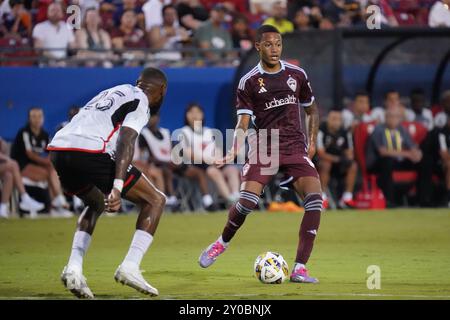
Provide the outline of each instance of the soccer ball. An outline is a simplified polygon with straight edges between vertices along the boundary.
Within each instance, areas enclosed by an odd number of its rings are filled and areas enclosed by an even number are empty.
[[[274,252],[264,252],[257,257],[254,266],[255,277],[263,283],[268,284],[281,284],[288,276],[288,266],[286,262],[282,256],[278,253]]]

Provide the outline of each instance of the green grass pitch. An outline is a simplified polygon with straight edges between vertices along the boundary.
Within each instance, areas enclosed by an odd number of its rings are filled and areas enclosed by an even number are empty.
[[[218,236],[226,219],[226,212],[210,214],[166,214],[162,219],[153,244],[143,261],[144,277],[161,292],[157,299],[431,299],[450,299],[450,210],[408,210],[366,211],[330,211],[323,214],[320,229],[309,265],[310,273],[319,278],[321,283],[314,285],[302,285],[286,282],[280,285],[263,285],[253,276],[253,262],[259,253],[270,250],[281,252],[291,268],[295,255],[298,229],[301,218],[300,214],[255,212],[249,217],[225,254],[209,269],[201,269],[196,261],[202,249]],[[75,219],[64,220],[58,219],[20,220],[0,220],[0,299],[76,299],[60,284],[59,275],[67,260],[75,226]],[[132,289],[115,283],[113,276],[115,269],[125,255],[133,233],[136,215],[105,217],[100,219],[85,261],[84,272],[90,287],[98,299],[136,299],[147,298]],[[367,267],[371,265],[378,265],[381,270],[381,289],[368,290],[366,283],[368,276]]]

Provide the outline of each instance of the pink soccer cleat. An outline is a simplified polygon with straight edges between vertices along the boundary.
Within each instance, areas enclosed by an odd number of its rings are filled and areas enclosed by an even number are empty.
[[[303,283],[318,283],[319,281],[317,278],[311,277],[308,275],[308,270],[305,268],[301,267],[293,271],[290,277],[290,281],[292,282]]]
[[[199,263],[202,268],[206,268],[213,264],[219,255],[223,253],[226,249],[227,248],[218,241],[216,241],[203,251],[199,258]]]

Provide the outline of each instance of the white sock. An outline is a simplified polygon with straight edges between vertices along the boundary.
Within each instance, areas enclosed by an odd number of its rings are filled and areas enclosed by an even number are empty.
[[[303,264],[299,263],[295,263],[294,268],[294,272],[298,270],[304,268],[302,269],[306,269],[306,266]]]
[[[122,263],[122,265],[127,265],[133,267],[139,268],[141,262],[144,255],[147,251],[151,244],[153,240],[153,236],[147,232],[140,230],[136,230],[128,252],[125,258]]]
[[[21,194],[20,197],[21,201],[26,201],[30,199],[30,197],[26,191],[25,193]]]
[[[349,201],[353,199],[353,194],[350,192],[344,192],[342,198],[345,201]]]
[[[202,200],[203,206],[206,207],[210,207],[208,206],[212,205],[213,201],[212,196],[209,194],[205,194],[207,195],[203,195]]]
[[[71,255],[69,259],[68,266],[70,269],[74,269],[78,271],[82,272],[83,258],[90,244],[91,240],[91,235],[83,231],[76,231],[73,240]]]
[[[324,192],[322,192],[322,198],[323,200],[327,200],[327,194]]]
[[[3,214],[8,214],[8,203],[0,203],[0,213]]]
[[[60,194],[54,198],[52,202],[52,205],[57,208],[60,208],[66,205],[67,205],[67,203],[66,199],[63,194]]]
[[[228,247],[229,243],[230,242],[225,242],[222,237],[223,236],[220,236],[217,241],[223,245],[224,247]]]

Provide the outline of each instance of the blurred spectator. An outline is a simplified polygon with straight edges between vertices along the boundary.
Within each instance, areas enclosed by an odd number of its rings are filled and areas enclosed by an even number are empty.
[[[65,66],[67,62],[58,60],[67,58],[67,49],[74,47],[75,39],[72,29],[66,22],[61,20],[65,17],[62,8],[62,4],[54,2],[48,6],[48,20],[37,24],[34,28],[32,34],[34,42],[34,47],[37,49],[51,49],[49,50],[44,50],[40,52],[44,57],[51,59],[57,59],[55,60],[50,60],[49,64],[53,66]]]
[[[401,125],[402,117],[402,110],[398,107],[391,107],[386,110],[386,120],[385,124],[380,124],[375,127],[374,131],[370,137],[367,149],[367,167],[370,172],[377,175],[377,183],[384,195],[388,206],[394,206],[394,183],[392,179],[392,174],[394,170],[413,170],[418,171],[418,163],[422,158],[422,153],[414,143],[407,130]]]
[[[428,23],[430,27],[450,27],[450,0],[443,0],[441,1],[436,1],[432,7],[431,8],[429,14]]]
[[[326,17],[323,17],[319,22],[319,29],[322,30],[332,30],[336,27],[335,26],[332,21],[332,20]]]
[[[426,107],[426,101],[425,92],[421,89],[413,89],[410,94],[410,108],[406,109],[405,117],[407,121],[414,121],[422,123],[429,131],[433,129],[434,124],[433,121],[433,117],[432,113],[430,109]]]
[[[390,5],[388,0],[370,0],[368,4],[369,5],[376,5],[381,9],[379,12],[379,17],[376,18],[376,20],[381,22],[381,26],[382,25],[393,27],[397,27],[399,25],[392,8]]]
[[[195,42],[200,49],[204,49],[203,55],[211,61],[220,61],[224,56],[233,57],[231,53],[226,53],[227,50],[233,50],[233,45],[232,40],[229,32],[222,27],[222,25],[226,12],[226,8],[219,4],[210,11],[210,19],[202,23],[194,33],[194,38]],[[213,49],[211,51],[207,49]]]
[[[137,0],[123,0],[122,3],[118,4],[115,9],[113,18],[114,20],[114,25],[116,26],[120,25],[121,21],[121,18],[126,11],[130,11],[130,10],[134,12],[136,16],[137,22],[138,27],[142,30],[145,30],[145,17],[143,12],[140,6],[137,5]]]
[[[88,9],[94,9],[98,11],[99,11],[100,7],[100,5],[103,0],[72,0],[71,3],[71,4],[80,6],[81,12],[81,16],[84,17],[86,16],[86,11],[87,13]]]
[[[345,179],[344,191],[339,202],[340,208],[354,207],[353,194],[357,170],[357,166],[354,160],[353,143],[351,133],[342,127],[342,115],[340,110],[330,110],[328,114],[326,122],[322,123],[320,126],[317,139],[317,153],[319,161],[319,172],[321,183],[323,190],[328,190],[330,178],[333,177],[339,181]],[[328,206],[327,194],[324,192],[322,196],[324,200],[324,207]]]
[[[227,165],[220,169],[213,165],[213,161],[217,155],[218,150],[213,139],[213,133],[211,129],[203,125],[204,113],[200,105],[193,103],[187,107],[185,114],[185,125],[182,129],[183,134],[183,138],[181,142],[183,149],[183,157],[186,163],[193,163],[196,167],[205,171],[208,176],[216,185],[219,195],[229,203],[232,203],[239,198],[239,190],[240,182],[239,171],[235,165]]]
[[[438,130],[438,135],[440,162],[441,166],[445,174],[445,185],[447,192],[447,204],[450,209],[450,117],[447,117],[447,123],[442,129]]]
[[[246,1],[238,0],[206,0],[203,2],[208,10],[211,10],[215,5],[219,3],[221,4],[230,12],[247,16],[249,13],[246,3]]]
[[[142,129],[137,142],[138,146],[134,156],[133,164],[143,172],[152,181],[159,190],[168,196],[167,205],[172,206],[178,202],[174,194],[173,181],[173,173],[164,167],[170,163],[171,159],[171,143],[170,130],[163,128],[158,128],[159,116],[154,114],[149,121],[147,126]]]
[[[9,203],[14,186],[16,187],[20,196],[19,208],[23,210],[33,212],[37,212],[44,209],[45,205],[35,200],[27,193],[23,184],[18,164],[4,153],[3,146],[4,142],[0,137],[0,179],[2,183],[1,185],[0,214],[0,218],[9,218]]]
[[[142,6],[142,10],[144,14],[145,20],[145,30],[150,31],[154,27],[160,27],[163,23],[163,17],[162,10],[165,5],[169,5],[174,1],[170,0],[149,0]],[[178,21],[176,23],[178,26]]]
[[[44,116],[42,108],[34,107],[29,110],[28,124],[18,132],[14,141],[12,149],[12,158],[18,162],[22,176],[34,182],[48,181],[50,194],[52,198],[52,204],[53,208],[51,214],[57,216],[69,217],[73,214],[66,209],[68,204],[63,194],[60,182],[57,174],[49,158],[46,148],[49,141],[49,135],[43,128]]]
[[[68,124],[75,115],[79,113],[80,107],[78,106],[74,105],[70,107],[68,113],[68,120],[62,122],[57,126],[55,131],[57,131],[59,130]]]
[[[11,9],[8,13],[4,13],[0,22],[0,36],[5,37],[24,38],[28,38],[31,36],[32,26],[31,16],[29,12],[24,8],[23,0],[5,0],[8,1]]]
[[[113,48],[120,50],[123,60],[124,58],[127,62],[124,64],[129,65],[134,65],[139,64],[141,60],[145,58],[145,52],[137,50],[123,51],[126,49],[133,49],[146,48],[147,44],[146,40],[144,36],[144,31],[137,27],[137,20],[135,12],[132,10],[128,10],[123,13],[120,26],[112,31],[111,34]]]
[[[281,34],[292,32],[294,31],[294,27],[293,23],[286,19],[287,13],[287,9],[286,4],[281,1],[278,1],[273,4],[270,17],[266,19],[263,23],[265,25],[271,25],[277,28]]]
[[[11,12],[11,8],[9,2],[9,0],[0,0],[0,24],[1,24],[3,20],[3,16]]]
[[[112,46],[111,43],[111,39],[108,33],[100,27],[101,20],[99,15],[98,10],[92,8],[87,10],[84,17],[82,29],[76,31],[75,35],[76,41],[76,46],[78,50],[77,57],[82,59],[86,59],[85,65],[90,67],[100,65],[107,67],[112,67],[111,60],[115,59],[111,51]],[[88,59],[92,58],[92,60]]]
[[[316,6],[318,1],[314,0],[290,0],[292,1],[288,1],[288,13],[287,18],[292,21],[294,21],[297,14],[299,10],[302,10],[305,14],[309,15],[311,11],[311,8],[315,6],[315,4]]]
[[[39,23],[48,20],[48,10],[49,6],[53,3],[57,3],[61,5],[65,13],[66,11],[67,6],[71,4],[71,0],[31,0],[32,6],[31,4],[30,10],[36,13],[32,14],[35,16],[34,19],[36,23]],[[26,0],[26,2],[30,2],[30,0]]]
[[[246,17],[242,15],[236,15],[232,21],[231,30],[231,35],[234,48],[246,51],[251,49],[253,46],[254,37],[253,30],[249,27],[248,21]]]
[[[271,15],[272,13],[273,5],[278,2],[279,4],[280,2],[282,6],[286,7],[287,5],[287,0],[249,0],[250,7],[251,13],[252,13],[256,15]]]
[[[445,90],[447,91],[444,91],[441,97],[440,106],[443,110],[436,114],[434,120],[434,124],[437,128],[441,128],[445,126],[447,122],[448,118],[450,114],[450,90]]]
[[[178,14],[181,26],[188,30],[195,30],[199,28],[201,24],[209,18],[209,14],[207,10],[201,4],[199,0],[179,0],[177,7]]]
[[[302,8],[300,8],[296,13],[294,18],[295,30],[302,31],[308,30],[311,29],[311,24],[310,15],[305,12],[307,11]]]
[[[370,115],[370,102],[368,94],[364,92],[357,92],[351,105],[350,109],[343,109],[342,114],[343,125],[344,129],[353,131],[355,126],[361,123],[373,121]]]
[[[156,53],[154,57],[157,59],[162,60],[176,61],[181,60],[182,56],[179,50],[182,48],[182,44],[189,40],[189,36],[187,30],[178,25],[178,17],[176,8],[172,5],[167,5],[162,8],[163,22],[161,25],[152,27],[150,31],[150,43],[152,49],[163,49],[166,51]]]
[[[173,183],[174,174],[194,180],[198,182],[203,199],[202,203],[205,209],[212,205],[212,198],[208,191],[208,184],[207,177],[204,171],[195,166],[186,164],[176,165],[172,163],[171,156],[172,147],[170,130],[159,127],[159,115],[153,115],[150,120],[147,127],[143,129],[139,137],[138,143],[140,152],[143,156],[144,160],[148,166],[154,170],[159,170],[162,175],[162,182],[163,186],[160,190],[164,192],[168,197],[167,205],[176,207],[179,202],[175,195]]]
[[[323,5],[322,9],[324,16],[328,18],[333,24],[337,24],[340,22],[341,18],[346,12],[345,6],[346,2],[346,0],[330,0],[332,1],[328,1]]]
[[[394,90],[391,89],[386,92],[384,96],[384,102],[383,106],[379,106],[372,109],[371,114],[371,118],[375,121],[380,123],[384,123],[385,119],[385,111],[391,108],[397,107],[401,109],[405,109],[404,108],[401,103],[400,99],[400,95],[398,91]]]

